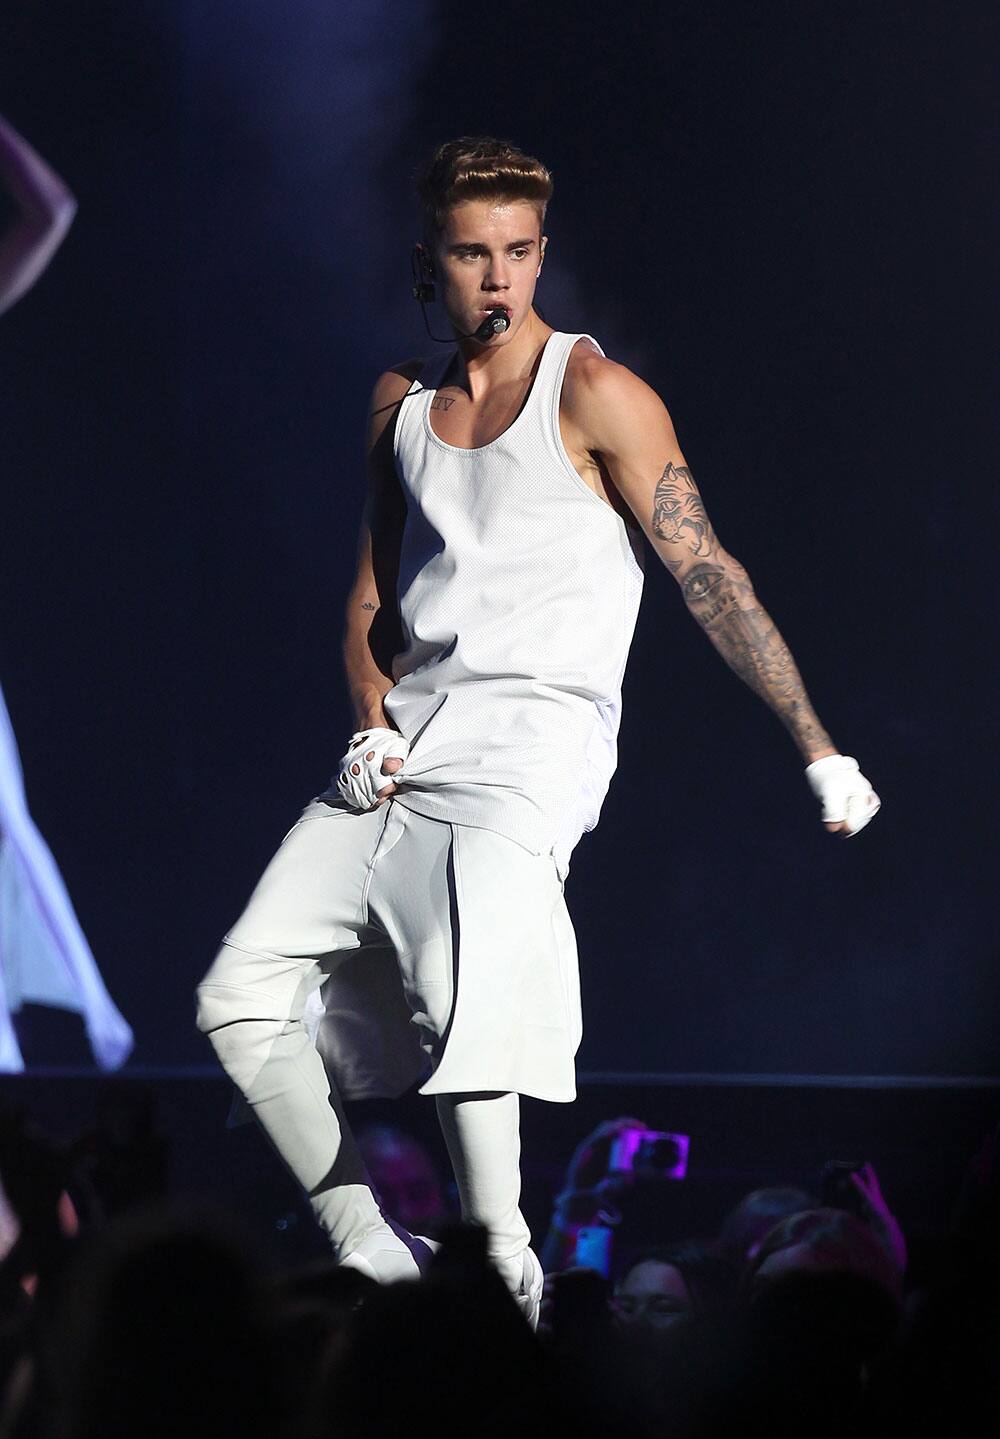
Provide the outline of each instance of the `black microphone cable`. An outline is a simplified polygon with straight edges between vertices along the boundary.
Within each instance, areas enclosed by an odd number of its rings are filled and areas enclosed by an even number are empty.
[[[418,261],[418,253],[416,247],[411,252],[411,270],[413,278],[412,293],[420,304],[426,330],[430,338],[437,343],[453,344],[456,340],[474,338],[484,344],[495,335],[503,333],[510,327],[510,321],[505,309],[500,306],[493,307],[475,331],[465,334],[458,332],[447,338],[435,336],[431,330],[426,309],[426,302],[434,298],[434,285],[420,277]]]

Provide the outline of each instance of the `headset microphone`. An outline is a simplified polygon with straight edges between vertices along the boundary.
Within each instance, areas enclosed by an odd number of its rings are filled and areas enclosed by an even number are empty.
[[[494,307],[474,333],[474,337],[483,342],[487,341],[494,336],[503,333],[509,328],[510,322],[506,311],[500,307]]]

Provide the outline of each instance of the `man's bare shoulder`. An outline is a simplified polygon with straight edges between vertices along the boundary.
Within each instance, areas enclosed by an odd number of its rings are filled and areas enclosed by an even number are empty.
[[[379,438],[396,413],[400,402],[407,393],[414,380],[418,379],[426,362],[423,358],[415,358],[390,367],[379,376],[372,390],[369,412],[369,439],[372,444]]]
[[[604,356],[584,338],[574,345],[567,365],[562,398],[562,415],[582,434],[588,436],[593,448],[602,449],[602,439],[614,434],[623,423],[647,422],[664,413],[663,402],[647,383],[625,366]]]
[[[372,398],[372,407],[373,411],[380,406],[393,403],[406,394],[414,380],[418,379],[426,362],[424,358],[413,358],[392,366],[384,371],[378,378],[373,389]]]

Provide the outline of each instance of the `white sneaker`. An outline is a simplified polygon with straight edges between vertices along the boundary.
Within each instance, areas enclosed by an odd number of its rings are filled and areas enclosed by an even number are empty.
[[[380,1284],[390,1284],[398,1281],[419,1279],[439,1246],[437,1242],[420,1236],[406,1236],[387,1225],[367,1236],[350,1254],[339,1260],[339,1266],[355,1269]]]

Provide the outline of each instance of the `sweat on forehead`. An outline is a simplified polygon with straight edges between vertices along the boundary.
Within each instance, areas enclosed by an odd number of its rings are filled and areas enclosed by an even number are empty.
[[[438,242],[455,243],[472,242],[498,237],[509,243],[520,241],[537,241],[541,233],[541,218],[535,206],[525,200],[485,199],[478,201],[465,201],[451,208],[444,214],[441,229],[432,238]]]

